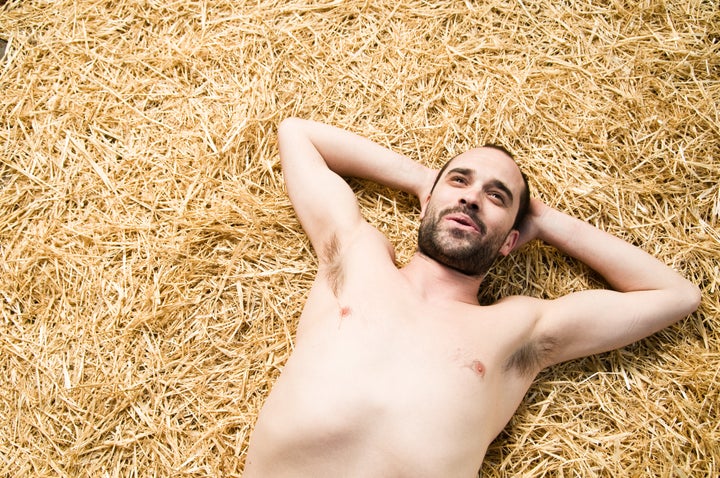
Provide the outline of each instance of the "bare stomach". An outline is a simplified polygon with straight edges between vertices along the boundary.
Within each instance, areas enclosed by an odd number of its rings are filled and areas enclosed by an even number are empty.
[[[498,377],[482,358],[463,348],[457,336],[418,326],[409,330],[387,323],[368,322],[344,313],[344,322],[314,331],[300,342],[267,400],[256,425],[246,465],[245,477],[396,477],[476,477],[487,446],[510,416],[497,403]]]

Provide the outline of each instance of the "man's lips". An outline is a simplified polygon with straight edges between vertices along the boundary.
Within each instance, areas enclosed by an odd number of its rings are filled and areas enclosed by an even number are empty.
[[[473,219],[473,218],[463,213],[450,213],[445,216],[444,219],[452,221],[466,227],[474,229],[478,233],[484,234],[484,230],[485,228],[481,221]]]

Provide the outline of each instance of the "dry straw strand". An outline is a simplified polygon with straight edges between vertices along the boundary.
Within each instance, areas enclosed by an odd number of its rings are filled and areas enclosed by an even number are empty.
[[[317,265],[284,191],[275,142],[278,121],[293,114],[346,127],[434,167],[470,146],[497,141],[515,152],[539,198],[644,248],[693,280],[704,290],[700,310],[678,325],[619,351],[566,363],[541,373],[514,418],[492,446],[481,471],[484,476],[614,476],[705,477],[720,474],[719,382],[720,132],[720,7],[708,0],[622,1],[346,1],[106,0],[10,1],[0,4],[0,324],[0,474],[4,476],[241,476],[248,440],[258,412],[292,349],[297,319]],[[539,243],[498,264],[481,296],[483,302],[518,293],[550,298],[603,283],[592,272]],[[414,199],[375,185],[352,181],[366,218],[391,238],[401,264],[413,254],[418,217]]]

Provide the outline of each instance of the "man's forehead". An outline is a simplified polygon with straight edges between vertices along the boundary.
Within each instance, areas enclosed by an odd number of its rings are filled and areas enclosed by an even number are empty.
[[[493,174],[506,181],[516,183],[522,183],[522,176],[519,168],[515,162],[509,155],[498,149],[489,147],[480,147],[471,149],[453,158],[447,169],[450,171],[457,168],[468,169],[482,173]]]

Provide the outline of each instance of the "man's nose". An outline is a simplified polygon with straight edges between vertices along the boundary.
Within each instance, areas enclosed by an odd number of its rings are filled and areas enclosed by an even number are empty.
[[[468,196],[464,196],[460,198],[460,204],[472,210],[477,211],[479,210],[479,203],[475,198]]]

